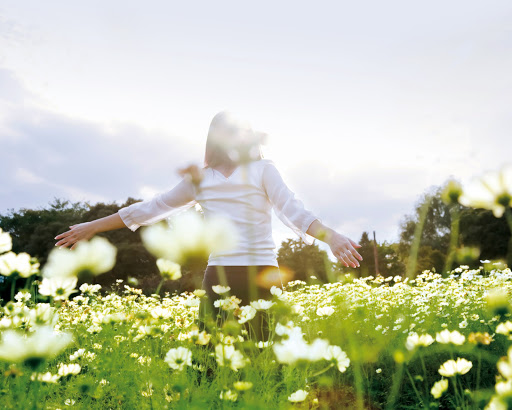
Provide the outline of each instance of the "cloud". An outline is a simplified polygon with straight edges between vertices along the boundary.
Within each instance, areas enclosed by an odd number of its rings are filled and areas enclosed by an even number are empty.
[[[0,164],[0,213],[12,208],[45,206],[56,197],[74,201],[107,202],[114,200],[123,201],[129,196],[145,199],[169,189],[180,180],[175,171],[178,166],[188,163],[198,151],[176,136],[152,132],[140,127],[128,124],[100,124],[70,117],[36,106],[33,97],[7,69],[0,71],[0,109],[0,142],[3,148]],[[398,222],[404,214],[412,211],[412,204],[421,191],[411,191],[410,187],[426,181],[421,168],[403,168],[361,169],[357,171],[343,172],[329,163],[314,159],[301,161],[299,166],[283,167],[280,172],[298,198],[326,224],[355,240],[359,240],[362,231],[377,231],[378,240],[397,238]],[[295,237],[291,231],[274,218],[276,245],[285,237]]]
[[[56,197],[78,201],[106,201],[116,198],[122,202],[129,196],[145,199],[174,186],[180,179],[175,170],[193,156],[190,146],[177,137],[154,132],[130,124],[111,124],[107,126],[73,118],[41,108],[34,104],[30,93],[26,91],[13,74],[6,70],[0,70],[0,142],[2,146],[0,165],[0,212],[13,208],[43,206]]]
[[[280,171],[284,180],[305,206],[321,219],[323,223],[354,240],[359,240],[363,231],[376,231],[378,241],[398,239],[399,222],[404,215],[413,212],[413,204],[424,191],[420,188],[426,182],[425,171],[419,168],[398,168],[362,169],[355,171],[333,172],[330,164],[316,160],[305,161],[300,167],[282,168]],[[410,186],[419,186],[417,190],[413,190]]]
[[[4,104],[9,103],[17,103],[22,102],[24,96],[28,94],[28,93],[19,82],[11,71],[0,68],[0,99]]]

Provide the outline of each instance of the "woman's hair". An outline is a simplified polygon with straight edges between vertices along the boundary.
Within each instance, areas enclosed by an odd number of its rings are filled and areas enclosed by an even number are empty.
[[[214,167],[220,165],[225,165],[231,167],[237,166],[239,162],[233,155],[233,151],[236,152],[239,147],[240,135],[245,132],[250,132],[252,136],[253,131],[248,124],[237,119],[230,113],[226,111],[221,111],[214,116],[210,125],[207,137],[204,162],[204,167]],[[256,155],[251,156],[251,160],[258,160],[263,158],[261,151],[261,146],[258,142]]]

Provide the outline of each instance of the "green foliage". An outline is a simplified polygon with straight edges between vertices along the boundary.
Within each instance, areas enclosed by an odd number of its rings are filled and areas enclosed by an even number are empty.
[[[17,211],[11,210],[5,215],[0,215],[0,227],[11,235],[14,253],[26,252],[38,259],[42,267],[46,262],[49,254],[55,246],[55,236],[69,230],[69,226],[105,217],[115,213],[121,208],[140,201],[130,197],[120,206],[115,203],[97,203],[91,206],[89,202],[81,203],[71,203],[67,200],[56,199],[46,208],[36,210],[23,208]],[[94,283],[101,284],[104,289],[111,288],[117,280],[123,280],[125,284],[129,277],[135,277],[139,282],[138,286],[143,289],[145,293],[150,294],[156,289],[161,278],[156,265],[156,259],[144,248],[140,235],[140,229],[134,233],[126,228],[97,234],[109,240],[118,249],[116,264],[112,270],[96,277]],[[201,287],[202,275],[206,266],[203,262],[201,266],[182,266],[183,277],[178,281],[166,281],[161,288],[162,293],[187,290],[193,290]],[[10,280],[0,283],[0,296],[5,300],[9,299]],[[24,287],[24,279],[19,279],[16,287]]]
[[[399,245],[385,241],[382,243],[377,243],[377,250],[378,270],[381,275],[388,276],[403,275],[405,271],[405,265],[400,261],[397,250],[398,246]],[[344,268],[344,271],[350,272],[355,277],[377,276],[376,275],[374,249],[374,241],[369,237],[369,233],[365,231],[358,242],[362,247],[357,249],[363,258],[359,268]]]
[[[510,240],[511,234],[505,218],[496,218],[490,210],[465,208],[462,212],[460,219],[461,241],[464,246],[474,246],[480,248],[480,259],[485,260],[506,259],[508,250],[507,245]],[[507,261],[509,266],[512,266],[512,259]]]
[[[438,272],[442,272],[445,265],[449,246],[453,209],[460,215],[460,222],[458,242],[459,246],[471,246],[478,247],[481,251],[479,259],[507,259],[507,249],[510,238],[510,231],[505,218],[495,218],[490,210],[468,208],[458,204],[446,204],[442,198],[444,186],[432,187],[424,193],[416,204],[414,213],[404,217],[400,224],[400,237],[398,247],[398,253],[400,260],[407,264],[416,227],[418,223],[421,208],[429,199],[431,202],[426,217],[421,237],[415,274],[420,274],[423,270],[434,269]],[[479,261],[475,260],[469,266],[476,267]],[[512,264],[512,259],[508,259],[508,264]]]
[[[290,269],[294,273],[293,280],[300,280],[310,282],[310,276],[316,276],[319,281],[328,282],[328,270],[339,270],[338,266],[330,261],[326,251],[320,249],[316,243],[309,245],[305,243],[302,239],[289,239],[282,242],[280,249],[278,251],[277,258],[279,266]]]
[[[65,230],[71,225],[82,222],[84,216],[90,207],[89,203],[82,204],[81,202],[71,203],[67,200],[63,201],[59,199],[55,198],[54,202],[49,204],[49,208],[37,210],[22,208],[18,211],[11,210],[5,215],[0,214],[0,227],[11,236],[13,244],[12,251],[16,253],[27,252],[32,256],[37,257],[42,266],[46,261],[49,252],[53,249],[55,242],[54,237]]]
[[[298,284],[287,286],[281,296],[272,298],[276,305],[262,312],[269,324],[269,345],[257,347],[237,323],[219,321],[198,344],[197,311],[198,297],[185,293],[171,297],[147,297],[136,289],[124,290],[119,294],[110,291],[108,297],[94,294],[80,295],[65,303],[53,303],[60,332],[74,333],[74,342],[53,359],[43,362],[38,372],[57,375],[62,364],[80,364],[78,372],[60,378],[54,383],[31,381],[32,369],[23,362],[13,364],[9,356],[2,356],[0,371],[4,376],[4,385],[0,392],[1,408],[61,408],[71,405],[81,408],[198,408],[291,409],[290,395],[299,389],[307,391],[307,398],[292,408],[367,408],[376,409],[437,408],[456,409],[483,408],[496,393],[497,375],[505,369],[497,365],[503,356],[507,361],[505,371],[510,365],[510,305],[511,277],[509,269],[489,271],[483,267],[475,271],[459,268],[458,274],[446,278],[428,271],[409,281],[398,277],[388,280],[380,276],[312,286]],[[298,327],[309,347],[319,338],[344,352],[349,360],[341,370],[338,361],[322,358],[286,363],[287,351],[277,353],[274,347],[287,339],[277,333],[277,323],[286,324],[290,320]],[[439,370],[446,363],[459,357],[471,362],[472,366],[467,373],[450,378],[450,387],[438,398],[432,397],[431,388],[441,377]],[[0,312],[0,318],[21,333],[34,323],[23,319],[32,317],[30,311],[36,309],[32,299]],[[236,370],[218,360],[215,347],[227,339],[247,362]],[[167,356],[170,349],[189,348],[192,362],[180,370],[170,366]],[[236,390],[237,381],[251,382],[247,390]],[[228,390],[236,394],[235,401],[220,398]],[[1,350],[10,351],[13,346],[4,346]],[[453,332],[448,340],[442,333]],[[329,314],[320,308],[332,308]]]
[[[415,212],[411,215],[406,215],[400,223],[400,236],[398,250],[401,260],[407,263],[411,249],[416,227],[419,221],[420,212],[424,203],[430,200],[430,206],[427,212],[425,221],[421,237],[418,258],[418,263],[416,267],[416,275],[426,269],[430,269],[435,268],[436,271],[442,271],[444,264],[449,243],[451,222],[450,213],[450,205],[447,205],[442,199],[443,187],[433,187],[425,192],[415,206]],[[460,205],[453,205],[460,207]]]

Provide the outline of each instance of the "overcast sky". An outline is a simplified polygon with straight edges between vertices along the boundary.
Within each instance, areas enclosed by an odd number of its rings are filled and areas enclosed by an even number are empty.
[[[465,182],[487,170],[494,170],[511,161],[512,145],[512,7],[511,1],[359,1],[262,1],[255,2],[227,1],[86,1],[21,1],[0,1],[0,213],[24,207],[44,207],[56,197],[76,201],[124,201],[130,196],[146,200],[173,187],[179,180],[175,168],[192,163],[202,163],[209,121],[219,110],[228,109],[249,120],[255,129],[269,133],[264,155],[276,163],[289,187],[324,223],[357,241],[363,231],[377,231],[377,240],[397,240],[400,218],[413,211],[415,202],[428,187],[441,184],[451,176]],[[280,222],[275,224],[277,244],[294,234]]]

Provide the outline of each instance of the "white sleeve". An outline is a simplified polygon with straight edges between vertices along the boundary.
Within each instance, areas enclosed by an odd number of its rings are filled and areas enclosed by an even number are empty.
[[[322,221],[310,211],[305,209],[304,205],[287,186],[273,162],[268,159],[264,166],[262,177],[262,183],[267,195],[273,206],[276,214],[282,222],[294,231],[307,244],[312,244],[311,236],[306,234],[309,227],[314,220]]]
[[[152,199],[135,203],[129,206],[119,209],[118,213],[125,224],[130,230],[135,231],[141,226],[146,225],[150,225],[183,211],[195,205],[195,186],[189,181],[184,179],[169,191],[155,195]]]

